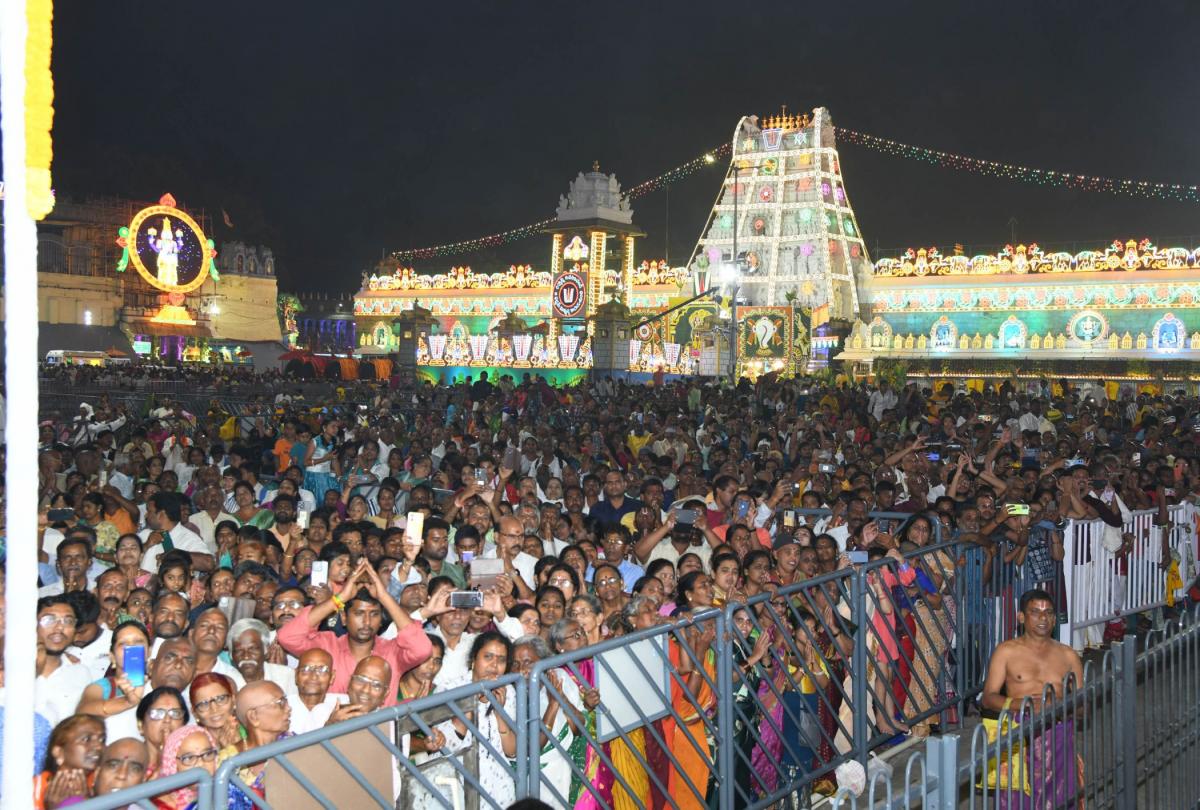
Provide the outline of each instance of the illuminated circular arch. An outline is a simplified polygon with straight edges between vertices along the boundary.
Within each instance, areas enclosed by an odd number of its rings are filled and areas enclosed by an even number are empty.
[[[199,288],[207,278],[206,266],[210,257],[208,239],[196,221],[186,212],[171,205],[159,204],[142,209],[135,214],[129,226],[129,258],[143,279],[153,287],[168,293],[176,293],[185,294]],[[183,284],[171,284],[160,281],[155,273],[148,269],[142,259],[140,237],[143,225],[154,217],[168,217],[182,224],[196,240],[197,255],[194,276]]]

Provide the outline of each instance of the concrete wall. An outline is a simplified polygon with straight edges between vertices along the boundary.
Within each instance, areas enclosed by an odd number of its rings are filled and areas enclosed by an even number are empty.
[[[275,276],[239,276],[228,274],[222,275],[219,284],[209,279],[199,290],[201,297],[210,298],[218,305],[219,313],[210,315],[213,334],[225,339],[241,341],[281,341],[281,332],[276,309],[277,285]]]

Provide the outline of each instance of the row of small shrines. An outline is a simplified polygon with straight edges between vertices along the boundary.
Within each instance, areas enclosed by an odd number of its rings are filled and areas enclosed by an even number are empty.
[[[1010,350],[1017,348],[1060,350],[1068,348],[1070,339],[1064,333],[1054,334],[1049,332],[1044,336],[1034,334],[1029,337],[1026,344],[1016,345],[1002,345],[997,336],[991,334],[959,335],[957,342],[957,350]],[[1150,347],[1151,339],[1144,331],[1135,337],[1128,331],[1119,336],[1114,332],[1105,339],[1096,340],[1082,347],[1072,341],[1072,347],[1112,350],[1145,350]],[[890,341],[890,348],[894,350],[927,350],[931,348],[928,335],[895,334]],[[849,339],[848,344],[850,349],[889,348],[886,337],[877,332],[872,332],[870,347],[859,333]],[[1196,332],[1186,341],[1186,348],[1200,351],[1200,332]],[[948,350],[955,347],[951,345],[937,345],[934,350]]]

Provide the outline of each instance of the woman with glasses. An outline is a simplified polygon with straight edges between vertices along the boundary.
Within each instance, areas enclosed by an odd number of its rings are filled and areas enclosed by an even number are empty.
[[[246,734],[236,718],[235,709],[236,686],[230,678],[220,673],[209,672],[197,675],[189,687],[190,702],[197,721],[218,742],[221,749],[238,745]]]
[[[671,769],[668,787],[671,797],[680,808],[704,808],[713,755],[707,739],[705,716],[714,708],[716,700],[712,685],[716,683],[715,651],[712,646],[715,639],[715,620],[710,620],[683,628],[687,649],[674,635],[669,642],[670,663],[684,678],[686,689],[673,681],[671,686],[673,713],[665,722],[666,742],[681,767]],[[711,608],[714,592],[711,578],[702,571],[691,571],[680,576],[676,593],[676,614],[685,619]]]
[[[557,588],[568,602],[580,593],[580,577],[576,568],[565,563],[561,562],[550,567],[547,574],[546,584]]]
[[[539,614],[536,608],[531,605],[523,603],[518,603],[508,610],[508,615],[518,620],[521,624],[525,635],[542,636],[543,630]]]
[[[575,580],[576,586],[574,595],[580,593],[580,585],[585,579],[586,571],[589,564],[587,556],[580,545],[572,545],[563,550],[559,556],[561,563],[574,571],[576,575]],[[553,576],[553,569],[551,575]]]
[[[158,776],[163,777],[194,768],[203,768],[210,775],[215,774],[219,745],[206,728],[195,724],[183,726],[172,732],[164,741],[161,766]],[[189,786],[152,799],[155,806],[164,810],[191,810],[196,807],[198,793],[196,788]]]
[[[543,801],[555,808],[565,808],[573,806],[566,803],[572,782],[570,751],[584,716],[579,707],[583,704],[578,689],[573,680],[564,676],[561,668],[543,673],[536,704],[542,711],[542,747],[539,762]],[[551,655],[550,647],[539,635],[526,635],[513,643],[513,670],[528,679],[533,668],[537,663]]]
[[[585,594],[576,597],[569,602],[567,613],[568,617],[578,623],[585,635],[584,646],[589,646],[599,643],[602,638],[603,619],[601,602],[597,597]]]
[[[595,710],[600,702],[599,692],[594,686],[595,678],[592,658],[582,658],[571,665],[562,667],[561,672],[580,695],[583,708],[582,727],[576,735],[568,749],[568,755],[578,769],[586,774],[589,765],[590,749],[582,730],[594,737],[596,730]],[[588,645],[587,635],[579,621],[572,618],[563,618],[550,627],[550,645],[557,654],[574,652]],[[575,806],[582,790],[583,783],[573,768],[567,806]]]
[[[166,737],[173,731],[188,723],[190,716],[182,694],[175,687],[163,686],[154,689],[143,697],[136,709],[136,718],[139,732],[145,741],[149,750],[150,760],[147,772],[146,781],[157,777],[161,761],[161,755]]]

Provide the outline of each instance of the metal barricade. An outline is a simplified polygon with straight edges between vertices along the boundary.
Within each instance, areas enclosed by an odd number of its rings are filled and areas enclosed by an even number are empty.
[[[295,782],[295,787],[324,807],[357,806],[443,808],[449,810],[485,808],[501,810],[525,792],[527,761],[514,750],[511,755],[500,739],[510,735],[515,745],[519,719],[525,716],[527,692],[519,675],[509,675],[495,681],[471,683],[423,698],[237,754],[220,764],[213,780],[212,807],[225,807],[225,799],[240,791],[262,810],[269,810],[273,805],[256,794],[242,769],[268,762],[278,767],[276,784]],[[442,773],[435,778],[428,763],[419,764],[409,757],[404,739],[417,734],[429,736],[436,727],[445,734],[447,746],[435,760]],[[359,795],[328,795],[322,789],[322,776],[327,781],[339,770],[338,782],[344,784],[346,775],[360,788]],[[363,772],[363,762],[373,762],[363,749],[392,762],[385,776],[376,768]]]
[[[539,661],[529,673],[528,688],[530,697],[522,751],[530,764],[528,794],[556,808],[571,808],[585,790],[600,808],[668,802],[703,806],[711,792],[720,790],[727,780],[716,758],[723,742],[718,701],[726,693],[720,672],[720,659],[727,657],[719,639],[725,638],[724,615],[709,609],[683,621],[662,625]],[[580,695],[597,688],[600,702],[589,712]]]
[[[1127,551],[1110,551],[1101,541],[1104,530],[1103,521],[1068,521],[1065,535],[1063,569],[1067,620],[1060,626],[1060,641],[1073,646],[1078,650],[1098,646],[1103,641],[1103,626],[1109,622],[1131,614],[1157,610],[1166,604],[1166,569],[1171,553],[1178,556],[1182,581],[1186,583],[1200,571],[1184,571],[1190,559],[1195,570],[1197,540],[1193,506],[1181,504],[1168,508],[1169,527],[1155,525],[1156,510],[1134,511],[1121,532],[1133,536],[1132,548]]]
[[[724,663],[732,689],[722,693],[718,717],[732,720],[723,724],[722,771],[735,777],[722,783],[722,807],[765,807],[825,780],[832,787],[834,768],[861,753],[862,732],[854,723],[856,672],[852,641],[860,630],[862,601],[854,569],[847,568],[766,594],[757,595],[744,604],[725,605]],[[759,644],[770,645],[761,660],[754,662]]]
[[[641,803],[669,807],[706,805],[724,810],[802,805],[825,778],[835,787],[839,769],[862,769],[863,793],[844,784],[833,799],[834,807],[1183,807],[1200,797],[1200,618],[1193,610],[1152,633],[1141,656],[1134,636],[1084,664],[1082,684],[1068,677],[1059,689],[1045,688],[1036,707],[1029,697],[973,725],[962,710],[982,689],[986,658],[978,672],[963,664],[977,632],[992,633],[954,603],[973,591],[961,561],[974,553],[972,547],[948,543],[839,570],[786,588],[539,661],[528,672],[468,685],[236,755],[221,764],[211,782],[198,770],[89,802],[84,810],[121,807],[177,787],[198,786],[200,810],[225,806],[231,790],[249,790],[242,768],[266,761],[321,806],[501,808],[514,799],[536,797],[555,807],[572,807],[584,791],[602,808]],[[885,765],[874,754],[892,742],[897,725],[926,722],[960,730],[928,738],[922,749]],[[431,734],[436,726],[451,742],[427,763],[409,758],[406,737]],[[386,764],[367,773],[347,748],[373,748]],[[340,773],[361,795],[328,795],[331,776]],[[599,703],[589,712],[582,694],[599,690]]]
[[[1178,807],[1193,806],[1200,801],[1200,707],[1200,613],[1186,612],[1167,625],[1162,632],[1151,634],[1152,642],[1134,663],[1137,680],[1138,715],[1135,734],[1126,732],[1127,736],[1136,737],[1138,807]]]
[[[128,807],[137,807],[146,810],[158,810],[152,798],[181,789],[193,788],[197,790],[197,809],[204,810],[213,807],[212,796],[213,777],[206,771],[200,768],[195,768],[180,772],[113,793],[99,796],[71,805],[79,810],[123,810]]]

